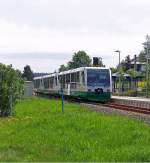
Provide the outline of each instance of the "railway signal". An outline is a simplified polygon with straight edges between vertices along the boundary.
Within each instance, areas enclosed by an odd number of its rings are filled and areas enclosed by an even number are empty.
[[[93,66],[99,67],[98,66],[102,67],[103,66],[102,62],[102,58],[100,57],[93,57]]]

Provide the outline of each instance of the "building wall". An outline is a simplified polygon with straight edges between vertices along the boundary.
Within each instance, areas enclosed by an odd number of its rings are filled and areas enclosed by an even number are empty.
[[[25,81],[24,88],[24,96],[27,97],[33,96],[33,92],[34,86],[32,81]]]

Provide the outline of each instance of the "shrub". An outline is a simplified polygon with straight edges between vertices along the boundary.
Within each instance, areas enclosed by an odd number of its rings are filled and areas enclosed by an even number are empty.
[[[133,90],[129,90],[127,91],[122,93],[123,96],[127,96],[136,97],[137,95],[137,91]]]
[[[7,66],[3,64],[0,64],[0,116],[5,117],[11,115],[13,106],[16,104],[18,98],[20,98],[23,93],[23,81],[21,77],[21,72],[18,70],[13,69],[11,65]]]

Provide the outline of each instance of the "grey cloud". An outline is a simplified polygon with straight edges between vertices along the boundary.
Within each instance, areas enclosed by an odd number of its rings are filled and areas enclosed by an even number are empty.
[[[150,0],[0,0],[0,28],[1,26],[0,35],[0,61],[6,63],[12,63],[22,69],[21,64],[25,65],[28,62],[36,69],[40,62],[41,66],[39,69],[43,66],[43,70],[50,66],[53,69],[71,58],[72,53],[52,53],[51,51],[61,52],[74,50],[75,49],[84,49],[93,53],[105,51],[102,56],[108,65],[118,62],[116,59],[107,53],[119,48],[122,52],[122,57],[125,56],[128,51],[134,54],[139,51],[141,44],[144,40],[144,36],[149,32],[150,26],[150,14],[149,10],[150,4]],[[12,53],[6,54],[6,52],[22,52],[20,53]],[[32,53],[21,53],[25,51],[31,51]],[[50,51],[50,53],[44,52],[40,51]],[[1,53],[5,51],[5,55]]]
[[[127,32],[129,27],[136,25],[142,22],[150,16],[149,9],[150,4],[149,0],[136,0],[132,1],[126,0],[71,0],[11,0],[0,0],[0,18],[10,21],[13,21],[17,23],[40,27],[53,28],[58,28],[69,29],[80,28],[87,29],[92,28],[95,30],[100,30],[118,32]]]
[[[40,60],[38,59],[43,60],[47,59],[54,60],[61,60],[68,59],[72,56],[71,52],[70,54],[68,53],[64,53],[48,52],[32,52],[28,53],[12,53],[4,54],[0,54],[0,58],[2,59],[3,58],[8,59],[6,58],[13,59],[31,59],[29,60],[35,59],[33,60],[37,59]]]

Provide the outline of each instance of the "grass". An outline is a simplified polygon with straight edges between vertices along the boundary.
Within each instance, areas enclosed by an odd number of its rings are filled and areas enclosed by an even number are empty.
[[[73,104],[65,103],[65,113],[61,114],[61,102],[56,100],[52,100],[41,98],[33,98],[29,99],[26,99],[18,103],[15,108],[16,114],[10,118],[0,118],[0,161],[140,161],[150,161],[150,127],[142,122],[113,114],[100,113],[88,110],[77,104]]]

